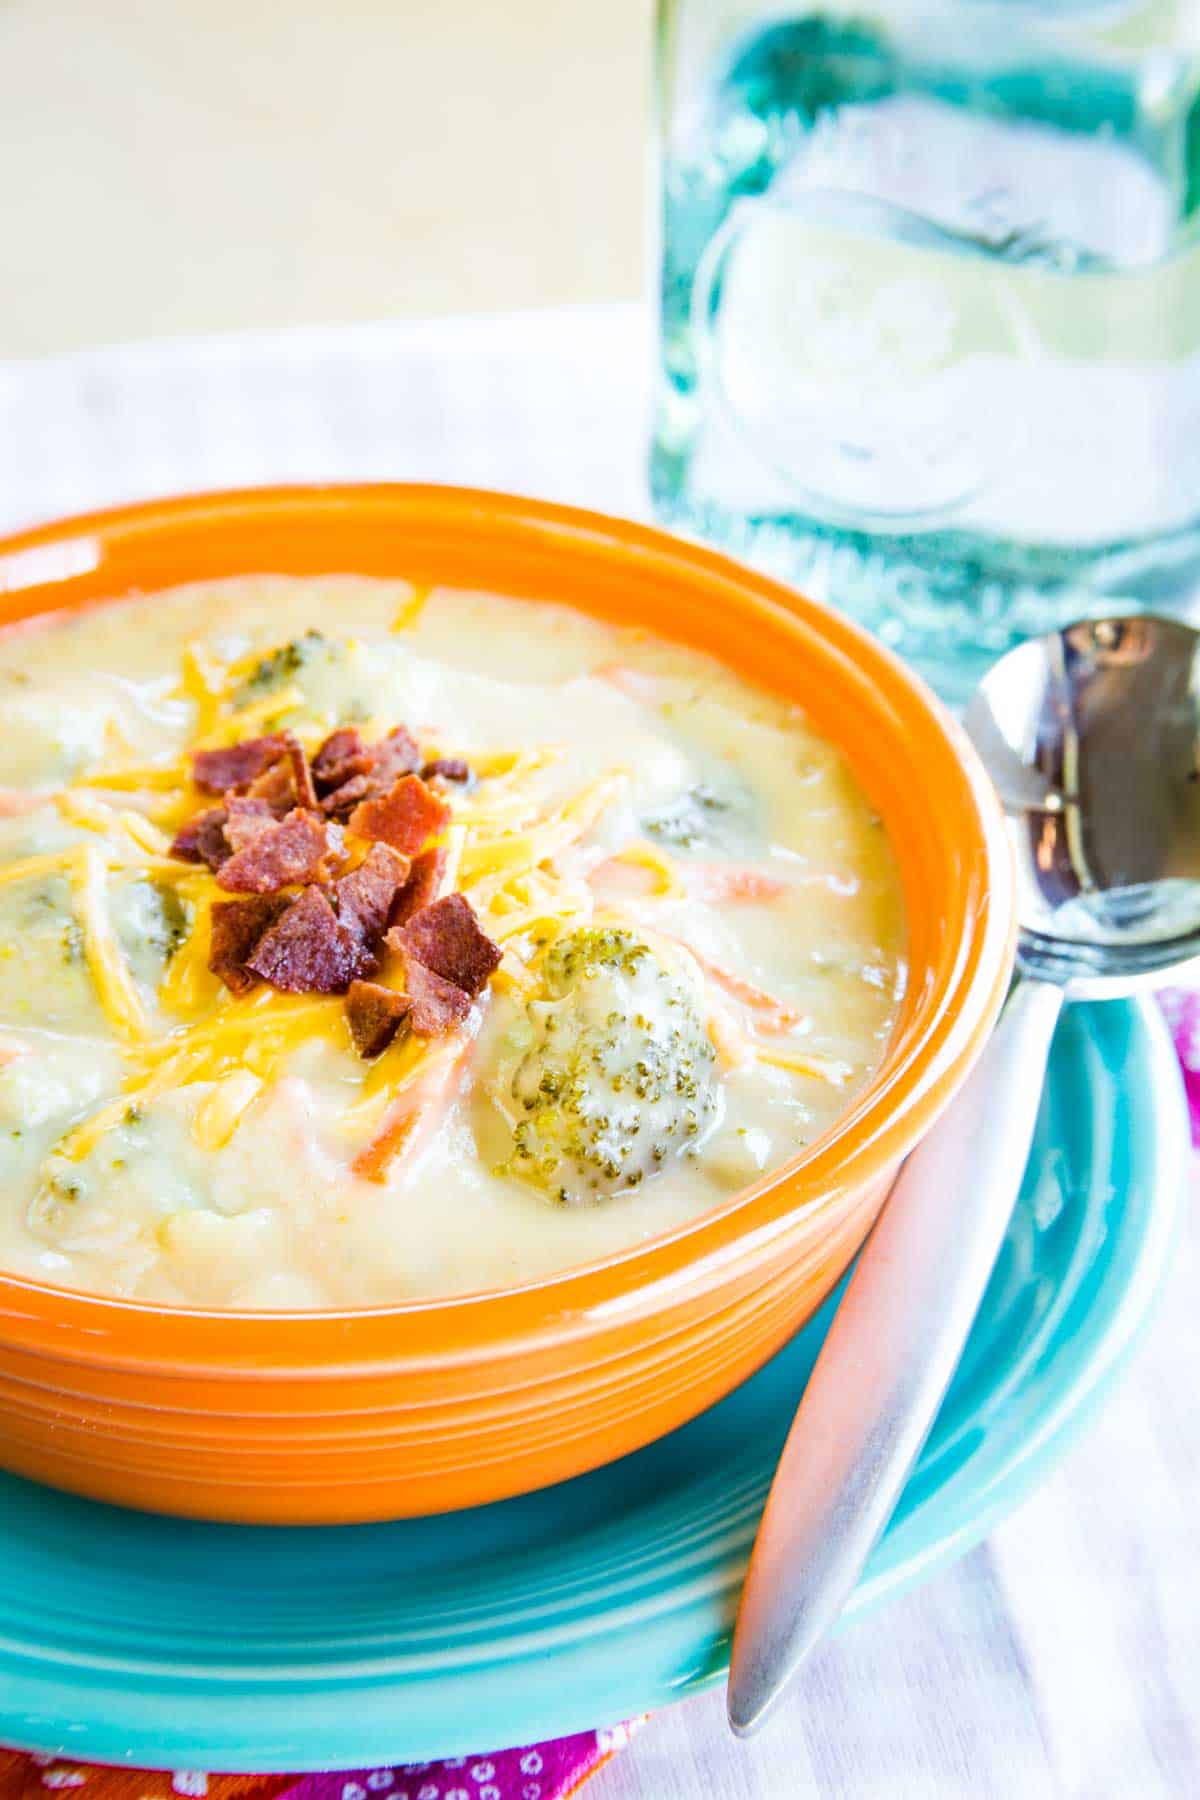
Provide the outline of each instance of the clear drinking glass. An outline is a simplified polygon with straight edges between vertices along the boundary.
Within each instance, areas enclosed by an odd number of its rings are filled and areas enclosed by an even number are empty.
[[[857,615],[919,663],[953,698],[1014,639],[1120,601],[1183,612],[1200,592],[1200,0],[824,0],[807,8],[743,0],[660,0],[658,62],[662,143],[661,370],[651,476],[655,505],[668,522],[764,562]]]

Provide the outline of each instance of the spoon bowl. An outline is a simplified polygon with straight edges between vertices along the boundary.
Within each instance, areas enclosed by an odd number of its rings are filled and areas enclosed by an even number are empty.
[[[999,791],[1009,817],[1018,870],[1020,918],[1019,964],[1028,975],[1070,986],[1073,997],[1114,997],[1200,956],[1200,774],[1196,740],[1200,723],[1200,634],[1177,621],[1141,617],[1087,620],[1013,650],[993,667],[967,706],[963,722]]]

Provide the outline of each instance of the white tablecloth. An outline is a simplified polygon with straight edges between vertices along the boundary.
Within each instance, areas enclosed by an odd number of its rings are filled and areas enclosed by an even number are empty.
[[[1193,1217],[1181,1242],[1171,1280],[1135,1366],[1095,1427],[1044,1487],[969,1557],[824,1650],[769,1730],[749,1746],[726,1738],[721,1696],[712,1693],[658,1715],[587,1790],[594,1800],[779,1800],[827,1797],[1124,1800],[1200,1793],[1200,1238]],[[582,309],[498,319],[316,331],[121,348],[44,362],[0,364],[0,529],[120,499],[198,488],[288,479],[417,478],[503,486],[623,512],[645,509],[642,470],[650,333],[636,309]]]

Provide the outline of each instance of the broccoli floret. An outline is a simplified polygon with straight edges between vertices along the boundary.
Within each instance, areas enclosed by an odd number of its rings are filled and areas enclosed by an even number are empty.
[[[529,1002],[527,1014],[532,1040],[511,1081],[511,1095],[518,1112],[506,1171],[538,1185],[561,1203],[579,1203],[633,1188],[661,1169],[671,1156],[695,1146],[716,1122],[720,1108],[714,1052],[706,1033],[700,983],[690,965],[670,959],[626,929],[588,928],[563,936],[547,951],[542,968],[547,999]]]
[[[655,839],[678,848],[690,848],[699,842],[707,841],[712,835],[713,816],[729,811],[730,802],[719,795],[707,784],[700,783],[684,791],[660,810],[645,817],[643,823],[645,831]]]
[[[301,670],[318,656],[328,654],[332,646],[321,632],[311,629],[299,638],[284,644],[262,657],[234,695],[235,707],[285,687]]]
[[[166,883],[153,883],[154,910],[147,922],[147,941],[169,961],[189,934],[191,927],[191,909],[173,886]]]
[[[32,890],[27,897],[24,912],[25,921],[33,930],[44,929],[51,923],[61,921],[57,926],[63,962],[69,964],[81,962],[84,954],[84,938],[82,930],[71,912],[71,900],[69,888],[61,878],[56,877]]]
[[[140,879],[115,887],[112,897],[113,916],[120,945],[138,981],[153,989],[162,979],[163,969],[189,935],[193,920],[192,909],[172,883]]]

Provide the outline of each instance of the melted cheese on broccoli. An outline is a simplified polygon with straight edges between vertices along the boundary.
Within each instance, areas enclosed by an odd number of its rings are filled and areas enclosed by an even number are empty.
[[[626,928],[591,928],[564,935],[547,951],[542,972],[548,998],[530,1001],[526,1008],[528,1046],[510,1081],[516,1118],[507,1171],[541,1187],[561,1203],[580,1203],[634,1187],[660,1170],[670,1158],[697,1145],[717,1121],[720,1105],[714,1052],[706,1033],[701,980],[683,957],[671,959]]]

